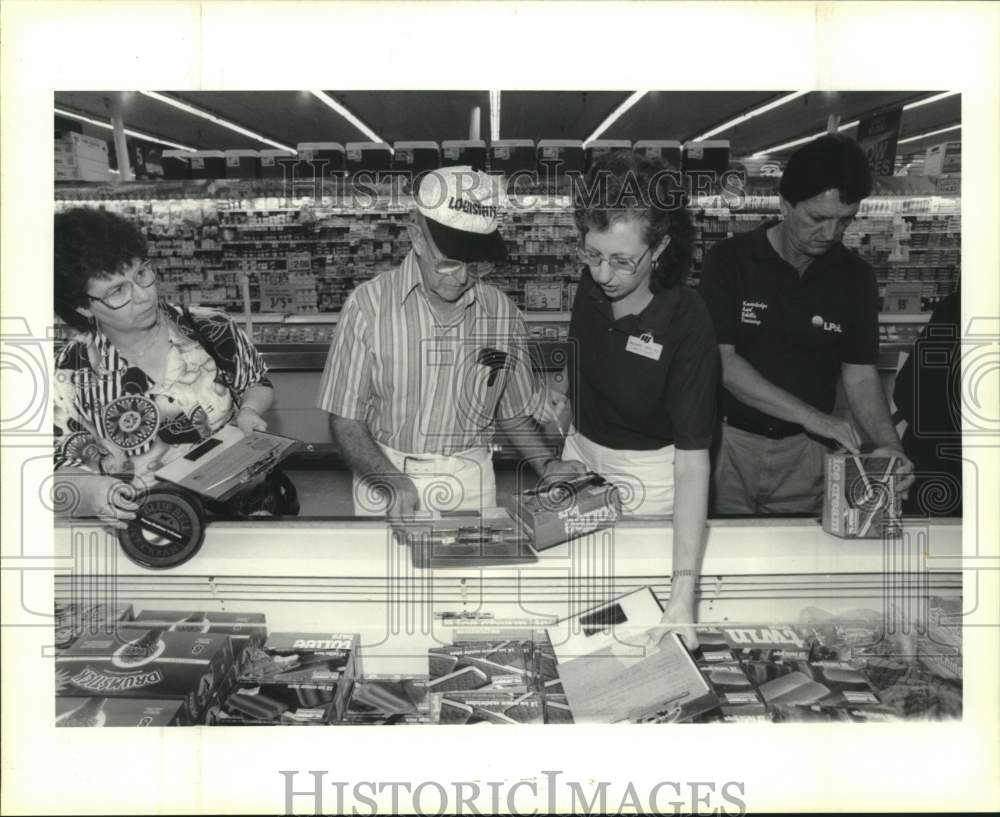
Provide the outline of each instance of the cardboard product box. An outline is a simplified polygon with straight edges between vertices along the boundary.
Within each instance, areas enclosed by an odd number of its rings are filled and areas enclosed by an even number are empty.
[[[631,140],[613,139],[599,140],[590,142],[584,152],[584,159],[585,169],[589,171],[593,163],[594,159],[603,154],[615,151],[629,151],[633,149]]]
[[[224,151],[196,151],[190,154],[190,179],[212,179],[217,180],[226,178],[226,160]]]
[[[392,166],[393,170],[410,172],[416,174],[424,171],[436,169],[441,166],[441,151],[439,145],[432,141],[396,141],[393,146],[394,152],[392,160]]]
[[[346,170],[345,148],[341,143],[333,142],[309,142],[305,143],[298,143],[297,148],[298,160],[307,163],[317,163],[324,162],[322,175],[326,176],[343,174]]]
[[[685,174],[697,172],[713,173],[720,175],[728,169],[730,156],[730,144],[728,140],[707,140],[699,142],[688,142],[683,145],[682,168]]]
[[[260,179],[292,179],[292,166],[298,161],[297,157],[283,150],[276,149],[259,150],[260,166]]]
[[[131,143],[130,148],[130,160],[133,173],[136,179],[160,179],[164,177],[164,172],[162,164],[162,157],[163,149],[152,145]]]
[[[527,529],[532,539],[532,545],[537,551],[549,548],[599,529],[613,526],[621,514],[620,498],[617,489],[598,474],[591,472],[577,479],[561,483],[548,490],[531,489],[511,497],[511,512]]]
[[[54,606],[55,624],[55,645],[58,650],[69,648],[81,635],[93,636],[100,635],[110,635],[115,631],[115,623],[132,620],[134,613],[132,603],[119,603],[111,605],[102,603],[89,605],[57,601]]]
[[[535,145],[534,141],[529,139],[501,139],[491,143],[489,148],[490,168],[490,173],[509,175],[520,172],[534,174],[537,164]]]
[[[676,140],[638,140],[633,145],[633,150],[644,155],[659,158],[671,169],[680,172],[682,165],[682,155],[683,151],[681,142]]]
[[[107,156],[109,151],[108,144],[106,140],[72,131],[68,131],[61,134],[60,140],[75,150],[79,150],[103,154]]]
[[[56,659],[56,689],[59,696],[104,696],[108,697],[179,700],[184,704],[186,718],[196,723],[210,701],[212,692],[232,671],[233,656],[229,636],[166,631],[129,629],[109,637],[83,637]]]
[[[162,152],[161,156],[164,178],[170,180],[181,180],[191,178],[191,159],[194,154],[192,151],[170,149]]]
[[[570,705],[565,694],[543,694],[543,719],[545,724],[571,724],[575,722]]]
[[[584,155],[583,142],[579,140],[553,139],[543,139],[538,141],[536,149],[537,163],[537,170],[541,179],[545,179],[547,175],[581,174],[584,170]]]
[[[392,150],[388,144],[383,142],[350,142],[345,145],[346,170],[350,174],[364,171],[374,174],[380,171],[388,171],[392,164]]]
[[[747,673],[739,662],[728,663],[715,663],[709,664],[698,662],[698,666],[709,685],[722,706],[729,707],[732,712],[738,712],[740,707],[748,707],[753,712],[764,707],[763,701]]]
[[[260,177],[261,158],[258,150],[228,150],[224,152],[225,162],[225,174],[227,179],[256,179]]]
[[[774,705],[771,712],[774,722],[779,723],[798,722],[877,723],[889,723],[898,722],[902,720],[890,707],[866,707],[862,708],[812,705]]]
[[[340,720],[344,714],[357,669],[358,634],[345,633],[315,633],[279,632],[270,634],[262,650],[250,648],[247,662],[238,676],[239,694],[253,699],[229,697],[228,705],[249,716],[264,719],[297,716],[307,720],[327,723]]]
[[[506,565],[537,562],[537,557],[527,541],[526,537],[508,511],[502,508],[483,509],[482,514],[465,513],[447,514],[438,519],[393,524],[394,533],[409,549],[413,566],[418,568],[439,567],[460,567]]]
[[[544,723],[542,698],[535,692],[497,690],[467,690],[438,694],[431,692],[430,697],[430,715],[432,722],[440,724],[491,724],[508,725]]]
[[[446,140],[441,142],[441,166],[471,166],[473,170],[485,171],[487,166],[487,146],[485,140]]]
[[[830,707],[857,707],[880,706],[881,702],[876,691],[865,675],[858,669],[846,662],[754,662],[747,665],[748,675],[758,681],[758,690],[769,708],[778,705],[800,705]],[[766,672],[768,680],[760,681]]]
[[[356,680],[351,695],[347,710],[341,722],[350,725],[408,725],[433,722],[430,715],[430,703],[427,689],[428,681],[427,677],[416,677],[386,674],[368,676]]]
[[[896,477],[892,474],[898,462],[894,457],[875,456],[863,454],[856,456],[846,453],[827,453],[825,457],[825,488],[822,515],[822,527],[825,532],[843,538],[877,538],[898,533],[902,511],[901,497],[895,490]]]
[[[231,638],[235,670],[239,672],[248,657],[247,651],[248,647],[261,648],[267,637],[266,616],[262,613],[240,613],[191,611],[143,610],[125,627],[153,627],[170,631],[190,632],[227,635]]]
[[[54,177],[58,180],[92,181],[99,182],[106,182],[111,180],[112,175],[106,162],[102,163],[86,160],[78,160],[72,164],[61,164],[57,161],[54,167]]]
[[[935,176],[943,174],[961,173],[961,141],[951,141],[937,144],[926,149],[923,171],[924,176]]]
[[[732,651],[735,658],[742,661],[767,660],[808,660],[811,654],[812,646],[810,642],[802,638],[795,628],[789,625],[721,625],[718,629],[726,643]]]
[[[429,680],[429,692],[444,692],[456,689],[513,688],[524,690],[535,686],[536,675],[533,671],[532,646],[529,642],[514,640],[457,642],[451,645],[431,648],[428,655]]]
[[[184,704],[178,700],[128,699],[93,697],[56,697],[55,702],[55,726],[63,727],[154,727],[190,725]]]

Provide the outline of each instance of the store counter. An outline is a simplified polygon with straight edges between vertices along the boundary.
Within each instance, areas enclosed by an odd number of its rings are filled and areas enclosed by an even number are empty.
[[[118,597],[144,609],[190,609],[266,613],[270,630],[359,632],[367,672],[404,672],[425,665],[427,645],[448,640],[455,626],[540,626],[648,585],[664,603],[670,595],[671,527],[662,519],[635,519],[541,552],[537,563],[506,566],[426,569],[413,566],[408,547],[393,536],[383,520],[339,519],[210,523],[201,552],[178,568],[158,572],[135,565],[119,550],[116,538],[99,527],[79,524],[56,526],[56,551],[75,554],[74,574],[56,577],[56,596],[66,598],[83,588],[108,585],[110,575]],[[898,540],[844,540],[825,534],[815,520],[711,520],[699,591],[698,621],[796,621],[803,609],[813,606],[832,611],[863,607],[883,611],[889,604],[918,610],[930,596],[960,596],[961,520],[907,521]]]

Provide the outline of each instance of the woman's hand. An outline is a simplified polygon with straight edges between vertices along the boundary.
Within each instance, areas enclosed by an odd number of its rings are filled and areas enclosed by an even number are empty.
[[[678,633],[681,637],[689,651],[697,648],[699,644],[694,625],[696,617],[696,604],[692,594],[678,593],[675,588],[661,618],[661,624]]]
[[[110,476],[77,474],[71,475],[61,475],[56,472],[54,494],[57,506],[65,511],[72,517],[97,517],[103,523],[117,529],[125,529],[128,521],[135,519],[138,505],[134,500],[135,489],[131,484]]]
[[[264,431],[269,427],[267,423],[254,408],[247,406],[243,406],[240,410],[236,418],[236,424],[244,434],[249,434],[254,431]]]

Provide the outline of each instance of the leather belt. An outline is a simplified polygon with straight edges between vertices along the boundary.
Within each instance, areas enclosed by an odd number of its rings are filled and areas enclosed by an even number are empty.
[[[738,429],[742,431],[764,437],[769,439],[778,440],[785,439],[805,432],[801,427],[795,427],[794,429],[782,428],[772,426],[766,427],[757,427],[750,424],[734,421],[728,417],[724,417],[723,421],[734,428]]]

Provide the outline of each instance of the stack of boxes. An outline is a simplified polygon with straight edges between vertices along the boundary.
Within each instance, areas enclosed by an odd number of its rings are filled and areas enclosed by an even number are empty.
[[[54,145],[54,172],[56,181],[84,181],[107,182],[112,178],[109,165],[108,144],[103,140],[73,132],[67,132],[56,138]]]

